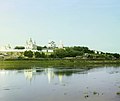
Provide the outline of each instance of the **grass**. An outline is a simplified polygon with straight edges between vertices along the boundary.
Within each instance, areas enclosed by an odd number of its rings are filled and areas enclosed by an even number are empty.
[[[120,92],[118,92],[115,94],[120,95]]]
[[[82,60],[74,59],[76,60],[72,59],[71,60],[63,59],[37,59],[35,60],[12,60],[0,61],[0,69],[24,69],[36,67],[71,67],[84,69],[88,69],[96,67],[107,66],[120,66],[120,61],[114,60],[113,61],[109,60],[104,60],[106,61],[100,60]]]

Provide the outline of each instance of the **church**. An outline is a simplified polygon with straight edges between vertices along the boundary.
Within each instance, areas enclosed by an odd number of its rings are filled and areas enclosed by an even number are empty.
[[[22,52],[30,50],[34,52],[39,51],[37,49],[37,45],[35,41],[31,40],[33,39],[31,37],[30,39],[26,41],[25,45],[24,46],[23,45],[24,49],[19,49],[11,48],[10,44],[9,44],[6,46],[0,48],[0,52]],[[64,48],[62,41],[61,40],[58,46],[59,47],[56,47],[56,45],[54,41],[49,41],[48,44],[47,48],[44,48],[40,51],[43,52],[51,52],[49,53],[53,52],[53,51],[55,48]],[[22,46],[17,46],[20,47]]]
[[[33,43],[32,38],[30,38],[27,42],[26,40],[26,44],[25,49],[28,50],[37,50],[37,46],[35,40]]]

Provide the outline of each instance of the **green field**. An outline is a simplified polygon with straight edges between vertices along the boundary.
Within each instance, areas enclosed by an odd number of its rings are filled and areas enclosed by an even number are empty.
[[[72,60],[58,59],[59,60],[55,59],[45,59],[41,60],[14,60],[0,61],[0,69],[21,69],[36,68],[43,67],[45,68],[50,67],[54,68],[52,67],[64,67],[68,68],[66,67],[82,68],[88,69],[90,68],[104,66],[120,66],[120,60],[85,60],[71,59]]]

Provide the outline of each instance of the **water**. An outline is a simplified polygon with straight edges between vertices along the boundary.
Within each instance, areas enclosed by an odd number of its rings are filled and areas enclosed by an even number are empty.
[[[120,67],[99,67],[101,68],[96,68],[88,70],[76,69],[69,68],[65,69],[61,68],[47,68],[19,70],[0,70],[0,101],[120,101],[120,95],[115,94],[120,91]]]

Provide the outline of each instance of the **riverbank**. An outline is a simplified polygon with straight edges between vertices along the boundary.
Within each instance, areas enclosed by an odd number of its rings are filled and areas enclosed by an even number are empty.
[[[47,67],[67,67],[65,68],[69,67],[80,68],[87,69],[96,67],[107,66],[120,66],[120,60],[89,60],[73,59],[28,59],[24,60],[10,60],[0,61],[0,69],[22,69],[35,68],[42,67],[46,68]]]

